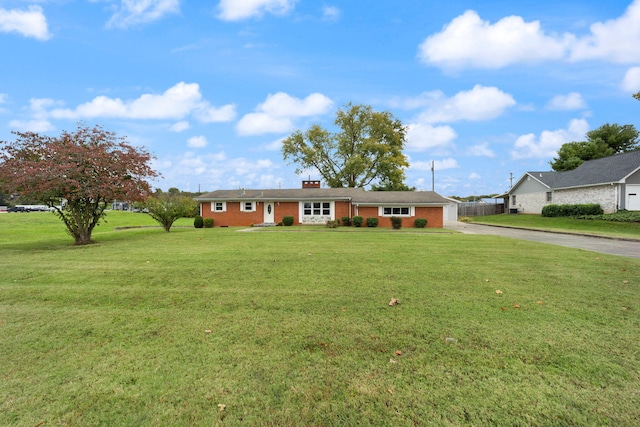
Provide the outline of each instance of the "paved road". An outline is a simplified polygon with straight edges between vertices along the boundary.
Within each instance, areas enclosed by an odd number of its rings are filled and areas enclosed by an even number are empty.
[[[640,258],[640,240],[633,241],[559,233],[535,231],[520,229],[500,227],[458,222],[445,222],[445,228],[454,230],[469,234],[486,234],[495,235],[563,246],[582,249],[590,251],[622,256],[633,258]]]

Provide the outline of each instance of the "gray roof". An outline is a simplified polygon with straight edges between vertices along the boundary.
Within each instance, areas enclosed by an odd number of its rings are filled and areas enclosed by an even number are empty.
[[[350,201],[355,204],[371,204],[376,205],[384,203],[389,204],[422,204],[441,205],[450,204],[449,200],[432,191],[366,191],[361,188],[306,188],[302,189],[254,189],[218,190],[204,194],[196,198],[197,201],[205,202],[210,201],[227,201],[258,200],[281,201],[316,200],[341,200]]]
[[[640,168],[640,150],[636,150],[607,157],[586,161],[577,168],[571,171],[555,172],[527,172],[527,174],[538,180],[551,189],[556,189],[588,186],[620,182]]]

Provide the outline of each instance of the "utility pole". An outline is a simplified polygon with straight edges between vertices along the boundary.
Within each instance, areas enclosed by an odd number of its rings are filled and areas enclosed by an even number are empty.
[[[431,170],[432,174],[432,191],[435,191],[435,182],[434,165],[434,161],[432,160]]]
[[[512,188],[513,178],[513,173],[510,172],[510,189]]]

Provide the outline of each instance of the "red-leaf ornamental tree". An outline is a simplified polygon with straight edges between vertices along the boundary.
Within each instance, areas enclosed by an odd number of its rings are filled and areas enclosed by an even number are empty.
[[[79,125],[75,132],[64,132],[58,137],[50,137],[31,132],[12,132],[18,137],[14,142],[0,141],[0,190],[29,196],[53,207],[55,213],[64,223],[77,245],[92,243],[91,236],[93,229],[105,215],[105,209],[113,200],[142,201],[151,190],[147,180],[158,175],[149,165],[152,157],[146,150],[129,145],[124,138],[99,126],[93,127]]]

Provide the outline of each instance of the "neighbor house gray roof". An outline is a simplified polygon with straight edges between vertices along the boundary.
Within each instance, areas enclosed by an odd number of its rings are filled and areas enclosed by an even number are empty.
[[[370,204],[374,205],[385,204],[420,204],[443,205],[450,204],[449,200],[432,191],[366,191],[361,188],[305,188],[303,189],[265,189],[251,190],[247,189],[227,190],[219,190],[204,194],[194,199],[201,202],[214,201],[230,201],[257,200],[280,201],[319,200],[341,200],[350,201],[354,204]]]
[[[550,189],[558,189],[589,186],[621,182],[627,177],[636,171],[640,169],[640,150],[629,152],[603,158],[586,161],[577,168],[573,170],[560,172],[527,172],[524,176],[528,175],[539,181]]]

